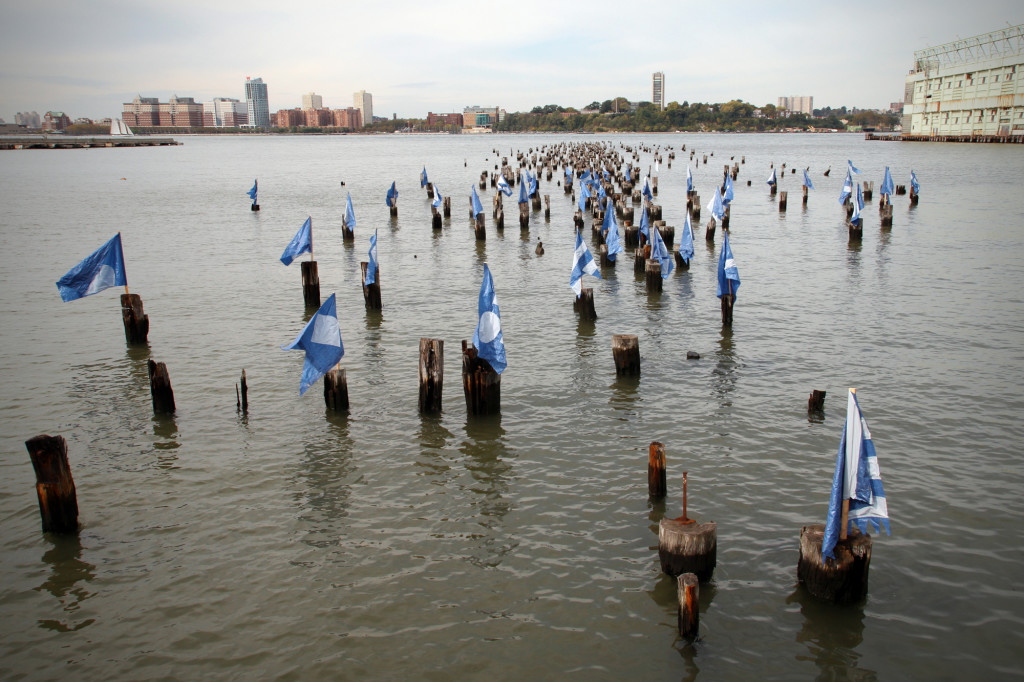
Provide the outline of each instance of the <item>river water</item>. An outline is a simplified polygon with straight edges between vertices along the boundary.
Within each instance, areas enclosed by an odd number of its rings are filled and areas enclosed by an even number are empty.
[[[1019,147],[868,142],[855,135],[663,135],[183,137],[175,148],[11,151],[0,154],[2,325],[0,329],[0,675],[5,679],[740,679],[1008,678],[1024,676],[1024,510],[1019,445],[1024,438],[1024,158]],[[703,241],[704,208],[691,269],[670,274],[660,295],[648,295],[627,259],[592,285],[599,320],[578,323],[569,286],[574,206],[554,181],[540,184],[551,199],[551,221],[534,212],[528,235],[519,231],[513,196],[503,235],[490,220],[492,188],[482,192],[488,240],[474,240],[467,202],[471,185],[503,155],[547,144],[602,141],[676,148],[676,160],[657,174],[665,221],[681,230],[688,148],[713,157],[690,165],[705,207],[726,163],[742,156],[729,234],[742,281],[731,330],[723,329],[715,289],[718,248]],[[834,460],[851,385],[871,428],[887,493],[893,535],[875,535],[868,599],[845,609],[815,602],[795,584],[800,527],[824,521]],[[336,291],[352,408],[347,417],[326,413],[319,383],[300,398],[301,351],[281,352],[306,322],[298,269],[277,260],[306,217],[311,216],[323,299]],[[682,471],[689,471],[689,515],[718,522],[718,565],[711,583],[701,586],[701,637],[691,645],[677,637],[675,581],[661,573],[657,555],[657,520],[682,513]],[[468,418],[460,384],[460,340],[472,338],[484,262],[493,272],[508,358],[499,418]],[[130,290],[141,295],[151,323],[148,348],[126,348],[115,289],[65,305],[55,279],[120,230]],[[43,432],[67,438],[83,528],[76,539],[42,534],[25,440]],[[896,196],[892,230],[881,230],[876,205],[866,207],[863,243],[850,245],[838,197],[848,158],[878,187],[887,164],[901,185],[915,169],[923,187],[919,206]],[[425,336],[445,339],[447,372],[442,416],[417,414],[418,341]],[[378,230],[383,314],[365,312],[358,275],[373,230]],[[174,417],[154,417],[145,373],[148,358],[167,363],[178,407]],[[647,447],[655,439],[667,447],[669,496],[665,502],[649,502],[646,484]],[[639,380],[616,379],[610,337],[638,334],[643,364]],[[418,174],[423,166],[454,206],[438,234]],[[765,185],[770,165],[787,164],[788,211],[780,214]],[[824,421],[809,422],[805,402],[812,389],[828,390]],[[347,190],[358,220],[354,246],[340,239]],[[235,384],[243,367],[249,379],[249,413],[235,412]],[[809,167],[815,188],[805,209],[795,168]],[[393,179],[399,188],[399,217],[390,219],[383,195]],[[262,211],[251,213],[245,193],[258,176]]]

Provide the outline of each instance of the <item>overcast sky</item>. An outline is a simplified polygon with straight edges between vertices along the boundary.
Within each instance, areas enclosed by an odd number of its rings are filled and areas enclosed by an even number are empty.
[[[11,123],[16,111],[64,110],[71,118],[117,116],[135,95],[165,99],[174,94],[205,101],[217,96],[244,99],[245,76],[262,77],[267,82],[271,111],[299,106],[303,92],[317,92],[329,108],[351,107],[354,90],[372,92],[375,115],[423,118],[427,112],[461,111],[466,105],[499,106],[513,112],[550,103],[578,107],[620,95],[634,101],[651,99],[651,73],[665,72],[666,101],[717,102],[739,99],[761,106],[786,95],[812,95],[816,106],[882,108],[902,98],[904,79],[916,50],[1024,23],[1024,4],[1019,0],[932,1],[816,0],[661,2],[534,0],[504,2],[376,0],[299,1],[227,0],[72,0],[1,0],[0,11],[0,117]]]

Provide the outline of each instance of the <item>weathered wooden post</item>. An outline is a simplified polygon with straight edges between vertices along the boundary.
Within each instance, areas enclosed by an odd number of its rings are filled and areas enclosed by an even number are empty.
[[[445,196],[443,200],[443,216],[446,218],[450,218],[451,214],[451,196]]]
[[[419,348],[419,409],[421,413],[434,414],[441,412],[442,404],[443,376],[443,339],[421,338]]]
[[[173,414],[175,410],[175,401],[166,364],[162,362],[158,363],[150,359],[148,363],[148,371],[153,405],[155,413]]]
[[[874,181],[863,181],[862,183],[863,197],[866,203],[872,201],[873,195]]]
[[[813,390],[809,396],[808,405],[808,413],[823,413],[824,409],[824,404],[826,395],[826,391],[817,390]]]
[[[346,369],[335,368],[327,372],[324,376],[323,388],[325,404],[328,409],[338,412],[347,412],[350,406],[347,388],[347,373]]]
[[[882,207],[881,214],[881,227],[892,227],[893,211],[893,207],[891,203],[888,203]]]
[[[805,207],[806,206],[808,201],[808,189],[806,185],[802,185],[802,203]]]
[[[462,368],[464,392],[469,415],[484,415],[500,412],[500,376],[486,360],[478,357],[476,348],[463,339],[462,344],[462,354],[463,364]]]
[[[853,223],[848,221],[849,231],[849,242],[858,242],[862,241],[863,233],[863,221],[860,225],[856,225]]]
[[[529,203],[519,203],[519,222],[521,230],[529,230]]]
[[[317,262],[311,260],[300,262],[304,303],[307,308],[319,308],[321,304]]]
[[[723,230],[728,230],[731,216],[731,205],[725,206],[723,215],[721,223]]]
[[[546,221],[550,219],[550,197],[547,193],[544,196],[544,216]]]
[[[709,221],[706,227],[705,237],[707,242],[713,243],[715,239],[716,223],[714,216],[712,216]]]
[[[380,286],[380,273],[379,266],[375,268],[374,280],[371,284],[366,284],[368,266],[368,262],[364,261],[360,263],[362,283],[362,289],[364,297],[364,303],[367,310],[382,310],[382,304]]]
[[[800,535],[800,553],[797,570],[798,581],[816,598],[840,604],[857,603],[866,597],[872,545],[871,537],[862,533],[855,528],[851,530],[847,538],[838,540],[834,550],[835,558],[823,561],[821,550],[825,527],[822,523],[802,527]]]
[[[784,191],[779,193],[779,202],[778,206],[779,212],[786,212],[787,206],[787,200],[788,192]]]
[[[592,321],[597,319],[592,288],[581,288],[581,295],[574,300],[574,311],[578,312],[581,320],[588,321]]]
[[[625,227],[624,233],[625,235],[624,240],[625,248],[638,248],[640,244],[640,235],[639,226],[633,225],[629,225]]]
[[[634,273],[640,275],[644,275],[646,271],[646,264],[647,256],[646,247],[638,247],[634,252]]]
[[[664,498],[667,493],[666,466],[664,445],[659,441],[650,442],[649,449],[648,474],[648,481],[649,497],[656,499]]]
[[[701,213],[700,195],[694,192],[691,213],[691,218],[693,222],[699,222]]]
[[[721,300],[722,322],[724,326],[731,326],[733,318],[734,295],[730,293],[722,294]],[[727,280],[729,284],[730,292],[731,290],[731,280]]]
[[[655,259],[648,259],[645,264],[646,292],[651,293],[655,292],[660,293],[663,289],[663,281],[661,275],[661,265],[659,260]]]
[[[616,261],[609,258],[607,244],[602,243],[599,248],[599,259],[601,268],[614,268]]]
[[[612,336],[612,349],[617,375],[640,375],[640,356],[638,339],[637,335],[617,334]]]
[[[241,375],[239,392],[239,384],[236,384],[236,409],[240,412],[247,413],[248,404],[247,395],[248,390],[247,385],[246,373],[243,368]]]
[[[474,227],[476,241],[486,241],[486,232],[483,211],[475,216]]]
[[[662,240],[665,244],[667,248],[671,251],[674,245],[674,236],[675,232],[673,226],[666,225],[664,220],[659,220],[654,223],[654,225],[658,230]]]
[[[693,641],[699,633],[699,579],[694,573],[685,573],[677,576],[678,624],[678,629],[680,636],[689,641]]]
[[[67,456],[67,444],[62,436],[39,435],[25,442],[36,476],[36,489],[41,518],[43,532],[66,533],[78,533],[78,511],[76,491]]]
[[[442,230],[442,218],[440,212],[436,209],[438,208],[431,206],[432,216],[432,230]]]
[[[127,344],[132,345],[143,345],[147,343],[149,324],[148,315],[144,314],[142,300],[138,294],[121,294],[122,315]]]
[[[684,505],[683,515],[675,519],[662,518],[659,524],[659,558],[663,572],[674,577],[686,573],[693,573],[702,582],[710,579],[716,566],[717,546],[717,526],[715,522],[698,523],[687,516],[687,472],[683,472]]]
[[[433,200],[434,196],[433,182],[428,182],[426,185],[427,198]]]

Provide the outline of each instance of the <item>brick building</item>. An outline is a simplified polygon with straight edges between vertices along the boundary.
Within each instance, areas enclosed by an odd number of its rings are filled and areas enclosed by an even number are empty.
[[[447,127],[463,127],[463,114],[459,113],[444,113],[436,114],[432,112],[428,112],[427,121],[427,126],[431,127],[437,125]]]
[[[43,118],[42,125],[42,130],[45,132],[64,131],[71,123],[70,119],[64,112],[58,111],[47,111]]]

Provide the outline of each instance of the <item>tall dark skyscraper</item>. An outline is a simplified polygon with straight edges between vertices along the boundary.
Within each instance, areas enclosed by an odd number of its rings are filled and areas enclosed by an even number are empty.
[[[258,128],[269,129],[271,124],[267,86],[260,78],[251,79],[247,76],[245,84],[245,97],[247,104],[249,125]]]

